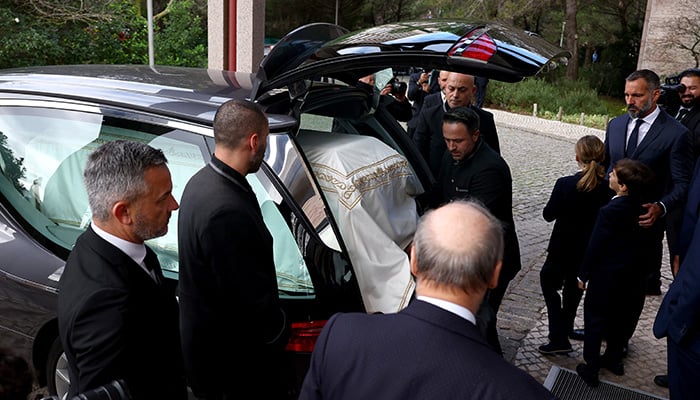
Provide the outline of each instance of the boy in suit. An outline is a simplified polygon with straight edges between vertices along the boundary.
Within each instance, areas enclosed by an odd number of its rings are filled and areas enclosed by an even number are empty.
[[[579,287],[586,291],[584,306],[585,337],[583,354],[585,362],[577,366],[576,371],[591,387],[598,385],[598,372],[602,366],[617,375],[624,375],[623,356],[623,347],[632,335],[644,304],[646,271],[642,268],[644,255],[638,248],[646,248],[654,239],[649,230],[639,226],[638,217],[648,199],[654,176],[653,172],[643,163],[636,160],[622,159],[615,164],[609,178],[609,186],[616,194],[607,205],[600,209],[578,276]],[[599,355],[603,337],[607,343],[604,356]]]

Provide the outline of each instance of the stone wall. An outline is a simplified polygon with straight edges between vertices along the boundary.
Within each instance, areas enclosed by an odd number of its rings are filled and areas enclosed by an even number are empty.
[[[675,75],[682,70],[695,66],[695,61],[689,51],[680,49],[674,43],[684,43],[689,46],[692,44],[692,37],[683,29],[693,29],[687,24],[679,24],[679,17],[688,17],[692,20],[700,21],[700,7],[698,7],[698,0],[647,0],[647,7],[638,63],[638,69],[650,69],[658,73],[662,78]],[[694,28],[700,30],[700,26]]]

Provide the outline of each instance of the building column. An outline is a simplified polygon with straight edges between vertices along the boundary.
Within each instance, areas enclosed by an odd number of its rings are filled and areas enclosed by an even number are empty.
[[[252,72],[256,72],[264,53],[265,19],[265,0],[208,0],[208,67],[214,69],[222,69]]]

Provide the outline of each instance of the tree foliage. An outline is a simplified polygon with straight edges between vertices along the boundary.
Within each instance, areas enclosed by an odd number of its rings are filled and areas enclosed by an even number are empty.
[[[6,68],[35,65],[104,63],[111,64],[148,64],[148,38],[145,0],[93,0],[89,1],[73,0],[0,0],[0,29],[5,34],[0,37],[0,68]],[[206,0],[155,0],[154,4],[155,26],[154,38],[156,63],[170,65],[206,66],[207,53],[206,12]]]
[[[561,43],[577,57],[569,68],[569,80],[579,74],[601,93],[619,95],[619,87],[625,76],[636,67],[647,0],[392,0],[266,0],[266,37],[280,37],[299,26],[314,22],[335,22],[351,30],[387,23],[424,18],[461,18],[502,21],[538,34],[553,43]],[[0,67],[55,64],[92,63],[147,63],[146,0],[0,0],[0,28],[4,34],[0,38]],[[205,66],[207,57],[207,0],[153,0],[155,16],[155,60],[157,64]],[[677,33],[688,29],[693,40],[678,43],[700,63],[700,15],[685,13],[678,17]],[[594,53],[599,57],[596,63],[591,59]]]
[[[154,41],[155,57],[159,64],[179,66],[198,67],[207,67],[207,33],[201,14],[197,15],[197,4],[192,0],[171,1],[158,20],[158,40]]]

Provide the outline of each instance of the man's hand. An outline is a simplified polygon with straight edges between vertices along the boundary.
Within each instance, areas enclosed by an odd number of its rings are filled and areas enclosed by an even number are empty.
[[[380,95],[387,95],[391,94],[392,88],[393,88],[392,84],[388,84],[380,91]]]
[[[429,92],[430,88],[429,83],[430,74],[427,72],[423,72],[418,80],[418,86],[422,88],[423,91],[428,92]]]
[[[662,216],[663,212],[663,208],[659,204],[653,203],[646,203],[642,205],[647,211],[645,214],[640,215],[639,220],[639,225],[645,228],[649,228],[652,227],[657,219]]]
[[[583,281],[579,278],[577,278],[579,290],[580,289],[585,291],[586,289],[586,282]]]

